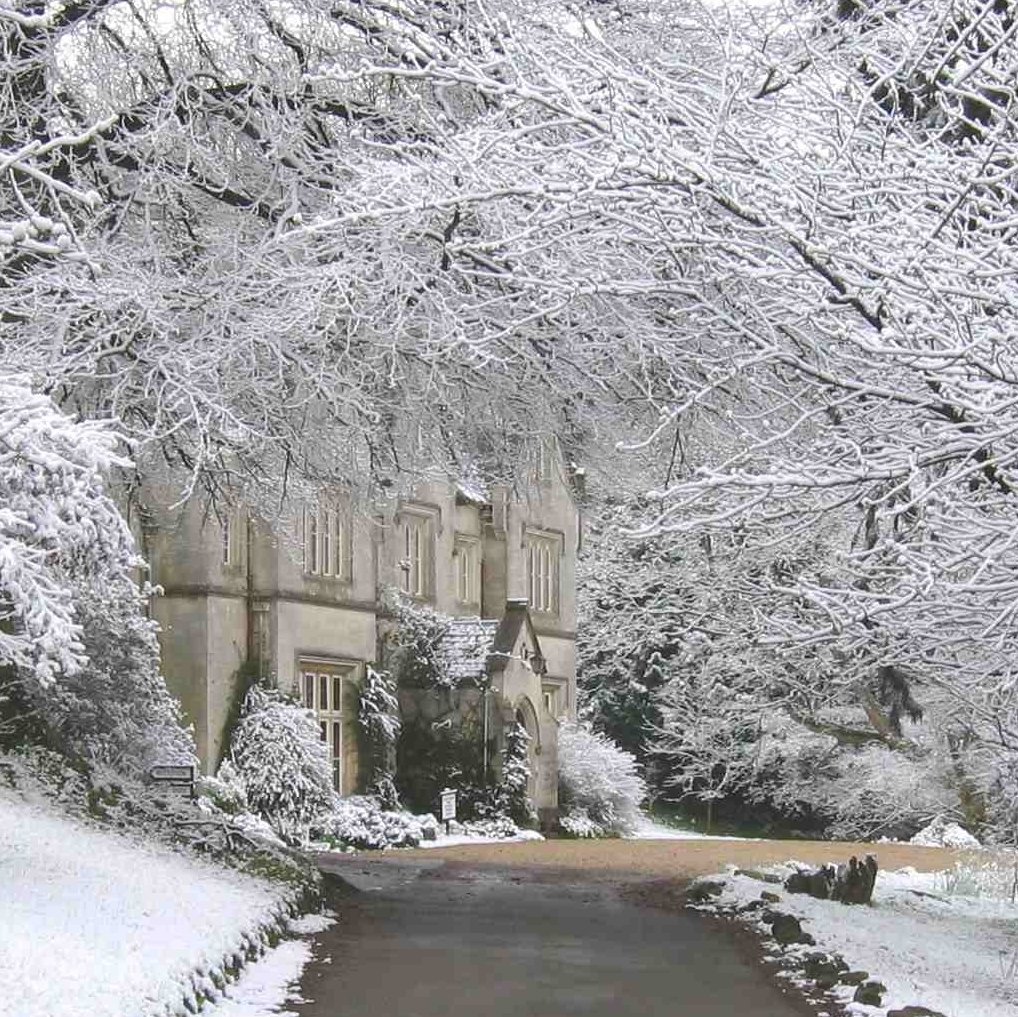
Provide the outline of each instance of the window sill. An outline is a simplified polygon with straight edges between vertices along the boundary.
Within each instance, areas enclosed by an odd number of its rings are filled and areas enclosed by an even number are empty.
[[[529,607],[529,610],[532,615],[541,619],[550,621],[559,619],[559,609],[543,610],[532,607]]]

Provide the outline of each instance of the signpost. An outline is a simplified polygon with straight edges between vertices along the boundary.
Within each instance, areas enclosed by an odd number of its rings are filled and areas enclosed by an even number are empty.
[[[446,788],[440,793],[441,805],[441,820],[446,824],[446,834],[450,834],[451,821],[456,818],[456,797],[457,793],[455,790]]]
[[[185,789],[190,797],[194,798],[194,787],[197,777],[197,768],[191,765],[180,765],[158,764],[151,767],[148,772],[149,782],[161,787],[173,787]]]

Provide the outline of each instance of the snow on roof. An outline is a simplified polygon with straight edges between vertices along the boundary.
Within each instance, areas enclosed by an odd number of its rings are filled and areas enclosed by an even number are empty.
[[[439,652],[448,677],[454,684],[482,677],[486,674],[486,664],[500,621],[483,619],[476,617],[452,618],[439,646]]]

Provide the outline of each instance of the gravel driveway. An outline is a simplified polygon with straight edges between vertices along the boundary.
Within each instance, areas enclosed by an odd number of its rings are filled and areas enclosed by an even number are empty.
[[[911,865],[919,871],[935,871],[951,868],[956,861],[965,857],[965,852],[900,844],[866,844],[841,842],[785,841],[759,841],[724,839],[691,839],[687,840],[556,840],[500,844],[469,845],[421,850],[413,854],[460,863],[507,868],[582,870],[593,878],[628,881],[633,878],[687,879],[720,871],[728,864],[750,867],[779,863],[793,859],[817,865],[826,862],[846,862],[851,855],[874,854],[881,869],[896,869]]]

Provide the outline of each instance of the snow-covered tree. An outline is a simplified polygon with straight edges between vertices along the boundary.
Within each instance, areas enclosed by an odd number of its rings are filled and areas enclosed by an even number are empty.
[[[159,672],[155,625],[144,616],[144,593],[136,584],[134,571],[142,567],[125,521],[104,488],[104,473],[128,464],[118,451],[119,437],[107,424],[76,421],[59,412],[48,398],[33,392],[24,377],[0,375],[0,675],[21,716],[33,713],[50,741],[84,758],[136,773],[155,762],[190,762],[194,756],[193,740],[182,728],[178,705],[170,696]]]
[[[580,711],[594,726],[647,766],[650,737],[660,721],[657,693],[670,677],[672,660],[680,651],[687,634],[695,625],[696,594],[703,587],[688,588],[683,581],[690,573],[682,568],[683,546],[665,536],[649,540],[636,540],[619,531],[633,522],[632,514],[604,510],[598,518],[588,519],[583,551],[578,562],[578,686]]]
[[[413,211],[399,197],[453,134],[484,119],[497,102],[471,88],[429,82],[428,65],[476,59],[491,67],[509,26],[474,0],[462,5],[306,0],[275,7],[253,0],[224,5],[208,0],[170,6],[96,1],[50,5],[20,1],[0,7],[0,276],[18,284],[0,286],[4,359],[39,375],[62,402],[89,415],[115,415],[137,440],[139,466],[150,468],[166,459],[209,486],[286,478],[288,491],[300,495],[303,483],[387,481],[412,467],[446,470],[471,456],[508,463],[519,450],[505,421],[544,415],[524,393],[538,360],[469,339],[470,319],[480,308],[491,256],[460,258],[453,249],[459,235],[477,236],[479,225],[450,202]],[[504,12],[526,14],[526,5],[508,4]]]
[[[160,670],[157,625],[145,616],[147,590],[139,590],[127,574],[74,583],[75,620],[80,624],[83,649],[87,659],[80,668],[56,681],[50,688],[32,698],[57,744],[88,760],[142,777],[153,764],[193,764],[197,757],[192,734],[185,724],[178,701],[169,693]]]
[[[243,782],[249,806],[267,820],[279,835],[292,842],[305,843],[311,825],[330,809],[333,798],[331,763],[313,712],[287,699],[277,691],[254,686],[248,693],[241,717],[232,736],[229,758],[233,769]]]
[[[781,654],[778,666],[805,693],[821,678],[829,701],[850,700],[889,744],[935,691],[962,705],[946,722],[951,743],[975,739],[1006,758],[1016,738],[1011,676],[1015,630],[1011,623],[1013,311],[1014,115],[1010,86],[1017,55],[1008,5],[972,1],[951,5],[916,2],[859,4],[843,19],[821,5],[803,5],[774,17],[760,11],[744,33],[711,32],[710,17],[682,29],[717,58],[697,63],[688,40],[654,54],[633,42],[635,12],[621,37],[605,14],[596,31],[513,35],[497,79],[484,68],[437,66],[434,75],[513,100],[517,117],[530,116],[524,133],[492,131],[483,159],[466,159],[461,196],[496,233],[512,299],[557,314],[556,363],[586,374],[576,419],[590,424],[589,408],[606,393],[648,415],[641,446],[676,464],[648,504],[645,536],[666,531],[757,550],[793,545],[811,530],[833,530],[822,555],[782,570],[762,570],[742,587],[747,612],[755,612],[754,667],[772,650]],[[978,781],[991,787],[995,768],[988,764]]]
[[[853,702],[889,745],[934,692],[957,705],[948,742],[979,746],[977,784],[1003,788],[1018,739],[1011,667],[1018,641],[1014,611],[1015,311],[1015,34],[1012,8],[995,0],[909,0],[771,5],[581,3],[294,0],[290,5],[196,1],[176,8],[89,1],[0,6],[0,300],[2,359],[43,377],[64,405],[123,420],[147,469],[160,456],[212,487],[254,474],[263,490],[299,493],[302,482],[386,483],[408,472],[474,465],[511,474],[534,432],[558,433],[566,452],[596,459],[591,475],[646,491],[642,535],[689,534],[692,540],[795,563],[795,568],[734,569],[743,618],[754,618],[751,667],[772,670],[767,703],[785,674],[794,697]],[[822,531],[823,554],[800,554],[804,534]]]
[[[118,434],[106,424],[74,421],[58,411],[48,398],[33,392],[26,377],[0,375],[0,664],[17,669],[41,688],[52,685],[59,674],[76,672],[86,660],[79,623],[75,620],[72,584],[76,576],[86,578],[128,574],[138,563],[125,522],[103,487],[103,472],[126,462],[117,452]]]
[[[565,830],[577,836],[615,836],[633,831],[640,818],[640,808],[647,790],[633,755],[621,749],[606,736],[576,724],[564,724],[559,728],[558,747],[560,823]]]

